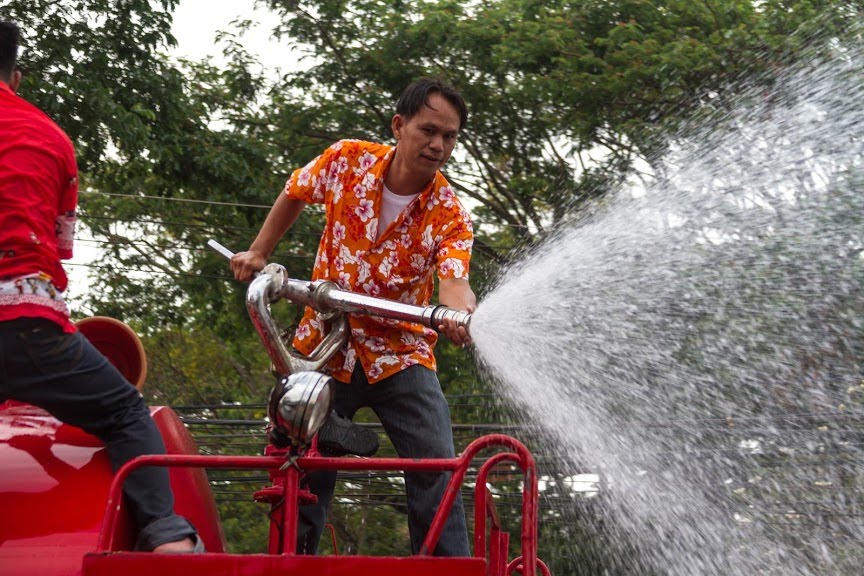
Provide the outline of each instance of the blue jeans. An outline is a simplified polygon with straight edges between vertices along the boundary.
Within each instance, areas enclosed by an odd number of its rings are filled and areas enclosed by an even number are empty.
[[[335,382],[335,412],[347,418],[352,418],[361,407],[370,407],[376,413],[399,456],[403,458],[451,458],[455,456],[449,410],[435,372],[417,364],[375,384],[370,385],[358,361],[350,383]],[[429,529],[452,473],[405,473],[408,511],[408,521],[412,553],[418,552]],[[298,553],[312,554],[316,552],[325,521],[328,504],[333,495],[336,479],[336,472],[316,472],[308,475],[304,482],[318,498],[317,504],[301,506],[298,527]],[[459,494],[433,554],[437,556],[470,556],[465,516],[462,499]]]
[[[115,471],[128,461],[140,455],[165,453],[165,447],[161,436],[140,394],[81,333],[67,334],[55,323],[44,319],[22,318],[0,323],[0,400],[13,399],[43,408],[61,421],[80,428],[104,441],[111,466]],[[124,492],[139,531],[136,549],[148,551],[163,543],[176,541],[197,534],[193,526],[185,519],[173,513],[174,502],[167,469],[160,467],[144,467],[132,473],[124,485]]]

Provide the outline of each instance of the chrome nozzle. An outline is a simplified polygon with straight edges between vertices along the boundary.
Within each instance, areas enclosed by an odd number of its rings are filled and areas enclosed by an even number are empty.
[[[446,320],[452,320],[459,326],[463,327],[470,333],[471,313],[454,309],[441,305],[432,307],[431,315],[430,319],[432,328],[437,330],[438,326],[442,324]]]

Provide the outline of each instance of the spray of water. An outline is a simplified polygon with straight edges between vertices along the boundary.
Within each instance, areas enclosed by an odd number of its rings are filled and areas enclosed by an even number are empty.
[[[618,536],[637,550],[645,572],[678,576],[775,574],[808,576],[858,573],[864,559],[864,444],[864,256],[864,55],[859,48],[835,46],[833,57],[809,60],[783,76],[769,93],[747,92],[741,96],[735,110],[686,135],[654,168],[655,180],[648,187],[631,186],[512,267],[473,315],[472,332],[479,358],[509,400],[549,437],[565,460],[603,477],[603,514]]]

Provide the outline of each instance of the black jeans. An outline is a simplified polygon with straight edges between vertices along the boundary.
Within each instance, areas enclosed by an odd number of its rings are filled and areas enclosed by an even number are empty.
[[[76,426],[99,438],[105,443],[110,463],[115,471],[128,461],[140,455],[165,453],[165,447],[161,436],[140,394],[81,333],[67,334],[55,323],[45,319],[23,318],[0,323],[0,401],[11,399],[34,405],[44,409],[63,422]],[[185,519],[174,514],[174,502],[167,469],[160,467],[144,467],[130,475],[124,486],[124,491],[139,532],[137,550],[150,550],[163,543],[176,541],[197,534],[193,526]]]
[[[349,384],[336,382],[334,410],[341,415],[350,419],[361,407],[369,406],[376,414],[401,458],[454,458],[454,447],[449,409],[435,372],[419,365],[412,366],[377,383],[370,385],[358,361]],[[412,550],[415,554],[420,550],[451,476],[451,472],[439,473],[414,473],[405,473],[408,513],[408,523]],[[298,553],[315,554],[317,548],[336,481],[336,472],[321,472],[309,473],[304,480],[311,492],[318,496],[318,503],[301,506],[298,527]],[[463,501],[460,494],[456,499],[433,555],[438,556],[470,556]]]

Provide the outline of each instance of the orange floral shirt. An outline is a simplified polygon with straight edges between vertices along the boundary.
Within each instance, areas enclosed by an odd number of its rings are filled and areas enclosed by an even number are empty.
[[[470,217],[440,171],[427,187],[376,240],[384,179],[394,155],[395,147],[363,141],[345,140],[336,143],[304,167],[295,171],[286,184],[285,192],[290,198],[325,205],[326,225],[320,241],[313,273],[313,280],[330,280],[347,290],[420,306],[428,305],[433,294],[435,273],[441,279],[468,279],[473,233]],[[437,339],[436,332],[419,324],[354,314],[349,317],[351,336],[345,349],[334,357],[329,366],[331,374],[337,380],[348,382],[356,362],[360,361],[370,383],[377,382],[415,364],[437,369],[433,349]],[[308,355],[323,337],[323,323],[316,311],[308,307],[295,335],[294,347]]]

